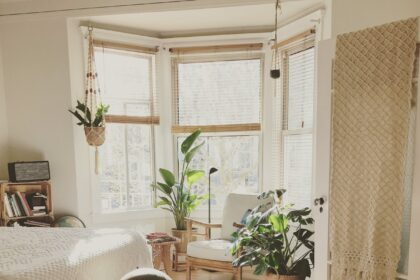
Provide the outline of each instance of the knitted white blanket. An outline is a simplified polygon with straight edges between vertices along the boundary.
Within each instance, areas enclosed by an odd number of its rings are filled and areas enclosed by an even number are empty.
[[[332,152],[330,242],[332,265],[331,280],[394,280],[400,255],[400,233],[403,206],[402,199],[409,125],[410,103],[412,96],[412,77],[415,58],[417,23],[415,18],[338,36],[337,40],[334,73]]]

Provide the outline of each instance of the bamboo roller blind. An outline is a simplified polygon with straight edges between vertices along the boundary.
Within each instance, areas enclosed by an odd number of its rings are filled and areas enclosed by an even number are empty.
[[[263,57],[261,52],[262,44],[246,44],[240,45],[197,47],[172,49],[172,73],[174,120],[172,133],[188,133],[200,128],[204,132],[226,132],[257,131],[261,130],[261,108],[263,73]]]
[[[106,121],[110,123],[143,124],[159,124],[160,120],[158,113],[156,82],[156,69],[155,64],[157,47],[148,47],[108,41],[94,40],[96,61],[101,86],[103,90],[102,98],[104,103],[110,105],[110,110],[106,117]]]

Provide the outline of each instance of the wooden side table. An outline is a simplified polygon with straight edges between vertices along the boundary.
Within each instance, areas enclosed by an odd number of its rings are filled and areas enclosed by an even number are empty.
[[[148,245],[149,243],[152,247],[152,252],[153,262],[154,268],[160,270],[160,269],[162,262],[166,273],[170,276],[172,276],[173,269],[172,271],[171,253],[170,250],[171,250],[171,246],[180,242],[180,239],[176,238],[177,239],[173,241],[169,241],[161,242],[152,240],[148,240]]]

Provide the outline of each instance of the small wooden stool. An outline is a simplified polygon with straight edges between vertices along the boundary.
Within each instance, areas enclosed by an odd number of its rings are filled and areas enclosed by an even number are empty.
[[[170,250],[171,250],[171,246],[180,242],[179,238],[174,238],[177,240],[171,241],[167,241],[163,242],[152,240],[148,240],[148,245],[149,243],[152,247],[152,251],[153,263],[154,268],[159,270],[161,266],[162,262],[166,273],[170,276],[172,276],[173,269],[172,271],[171,253]]]

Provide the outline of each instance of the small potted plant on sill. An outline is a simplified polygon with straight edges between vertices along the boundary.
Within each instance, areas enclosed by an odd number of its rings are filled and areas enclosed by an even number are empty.
[[[159,172],[164,182],[158,182],[151,186],[162,194],[159,198],[160,200],[157,204],[157,206],[172,213],[176,227],[172,229],[172,235],[173,235],[181,239],[180,243],[175,244],[178,253],[185,253],[186,251],[188,241],[186,219],[190,217],[191,212],[205,200],[207,199],[207,195],[200,195],[194,194],[191,188],[193,184],[202,178],[205,174],[203,170],[190,169],[190,165],[194,157],[204,143],[193,146],[201,133],[201,131],[197,130],[187,137],[181,144],[181,152],[184,157],[178,183],[176,180],[175,176],[171,171],[161,168]]]
[[[277,198],[278,203],[267,211],[261,210],[265,207],[260,206],[252,210],[246,220],[246,224],[237,232],[233,234],[235,241],[231,251],[236,257],[233,262],[233,266],[255,266],[254,274],[261,275],[266,274],[266,279],[273,280],[302,280],[311,275],[311,270],[314,266],[314,243],[311,239],[314,232],[307,228],[315,221],[310,217],[311,210],[307,208],[296,210],[291,209],[292,205],[281,206],[281,198],[285,190],[278,190],[260,194],[261,199],[270,196]]]

